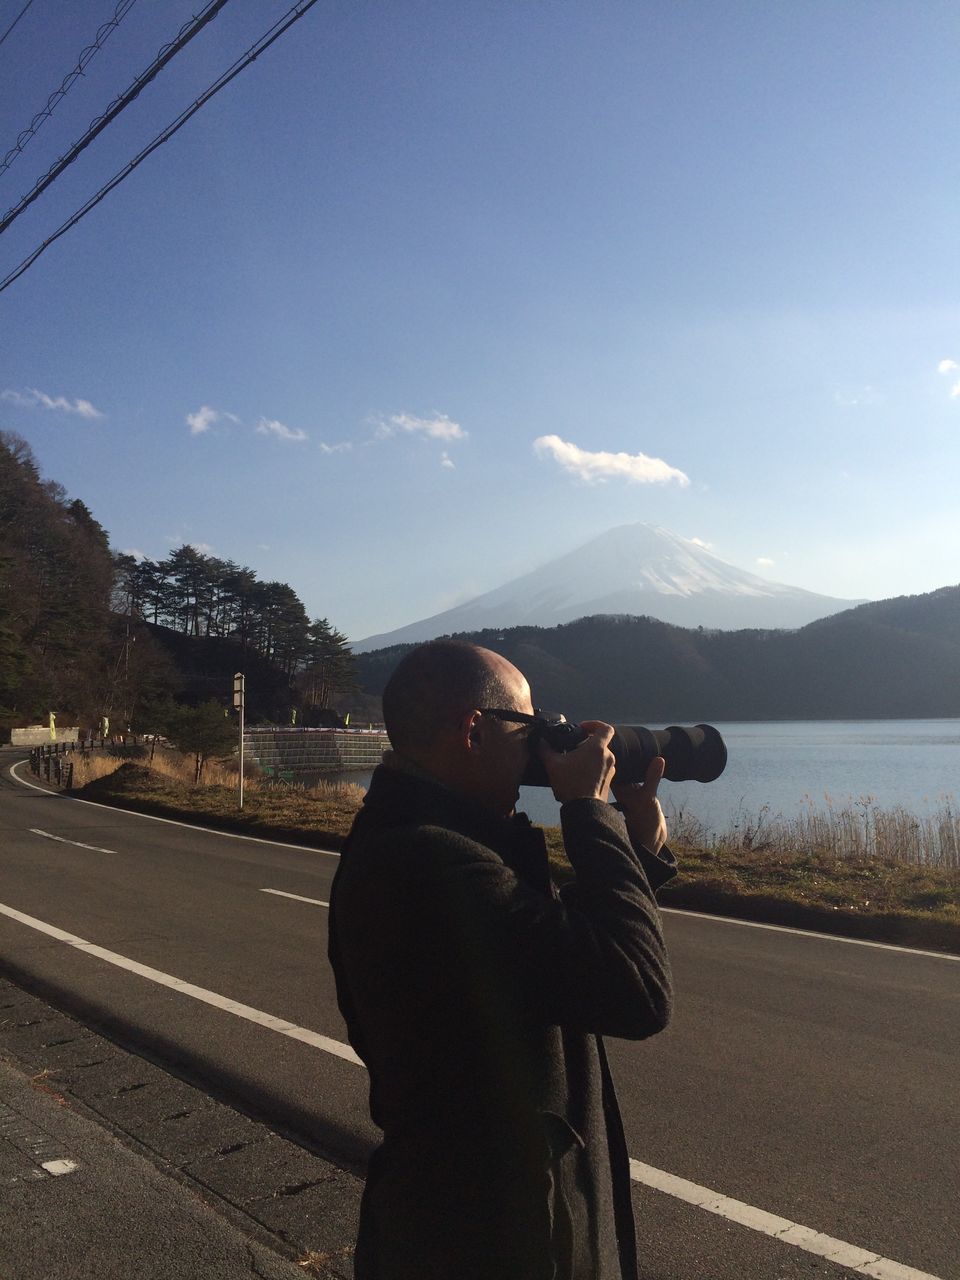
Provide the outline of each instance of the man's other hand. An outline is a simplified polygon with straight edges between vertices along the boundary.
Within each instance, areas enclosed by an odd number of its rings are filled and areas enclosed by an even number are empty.
[[[615,732],[611,725],[597,721],[583,721],[580,726],[590,735],[570,752],[558,753],[542,741],[539,746],[540,756],[556,799],[562,803],[576,799],[586,798],[607,801],[615,770],[615,759],[608,746]]]
[[[665,759],[656,756],[648,765],[643,783],[612,784],[614,795],[623,812],[631,841],[635,846],[640,845],[656,855],[666,843],[668,834],[665,819],[657,794],[658,787],[665,771]]]

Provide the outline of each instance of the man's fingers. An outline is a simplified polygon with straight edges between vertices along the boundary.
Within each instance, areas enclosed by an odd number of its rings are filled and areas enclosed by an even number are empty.
[[[586,720],[580,722],[582,728],[592,736],[600,739],[603,745],[607,745],[612,739],[614,735],[614,727],[604,722],[591,720]]]
[[[652,798],[657,797],[658,786],[664,775],[666,764],[664,757],[658,756],[651,760],[645,773],[644,788],[645,794]]]

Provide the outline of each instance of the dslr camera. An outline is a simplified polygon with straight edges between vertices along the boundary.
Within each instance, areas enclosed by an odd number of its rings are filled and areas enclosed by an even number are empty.
[[[666,762],[664,777],[668,780],[710,782],[719,777],[727,764],[727,748],[716,727],[702,723],[689,727],[673,725],[657,730],[631,725],[614,725],[614,737],[609,744],[615,758],[617,781],[629,783],[642,782],[650,761],[660,755]],[[531,746],[529,763],[522,779],[522,786],[549,786],[546,772],[536,750],[539,741],[544,741],[557,752],[569,752],[586,739],[588,734],[579,724],[568,722],[563,714],[551,714],[538,711],[528,720],[532,725],[529,741]]]

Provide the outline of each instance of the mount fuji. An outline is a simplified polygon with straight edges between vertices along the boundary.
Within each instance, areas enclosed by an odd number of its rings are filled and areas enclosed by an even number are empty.
[[[792,629],[851,607],[863,601],[840,599],[773,582],[723,561],[702,545],[657,526],[639,523],[615,527],[579,547],[518,578],[439,614],[353,643],[357,653],[399,644],[414,643],[449,634],[528,625],[551,627],[589,615],[608,614],[646,615],[678,626],[728,630],[748,628]]]

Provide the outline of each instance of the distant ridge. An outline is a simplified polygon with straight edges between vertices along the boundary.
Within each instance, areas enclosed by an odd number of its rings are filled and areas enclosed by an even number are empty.
[[[797,628],[861,602],[836,598],[777,583],[726,563],[701,545],[658,526],[638,523],[614,527],[573,551],[454,608],[385,633],[369,636],[351,645],[356,653],[399,644],[421,642],[441,635],[520,626],[551,627],[586,616],[602,614],[648,616],[683,627],[731,630],[750,628]]]
[[[960,586],[949,586],[929,593],[868,603],[793,630],[745,630],[733,632],[679,628],[647,617],[609,616],[587,617],[552,628],[521,627],[473,632],[468,638],[505,655],[529,677],[536,704],[573,718],[596,717],[614,722],[647,724],[710,721],[960,717]],[[361,654],[358,662],[361,685],[375,699],[406,649],[398,647]]]

